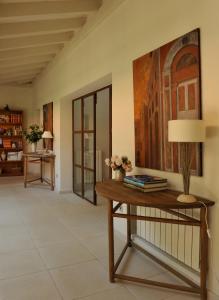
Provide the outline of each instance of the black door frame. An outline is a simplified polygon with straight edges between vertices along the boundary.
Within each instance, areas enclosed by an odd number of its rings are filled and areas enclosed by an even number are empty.
[[[112,85],[107,85],[107,86],[84,95],[76,98],[72,100],[72,133],[73,139],[72,139],[73,167],[73,193],[77,194],[80,197],[95,205],[97,204],[95,187],[96,183],[96,111],[97,97],[97,93],[105,89],[109,89],[109,141],[109,156],[112,157]],[[94,155],[94,169],[91,169],[84,166],[84,133],[93,133],[94,135],[93,151]],[[90,96],[94,97],[93,105],[94,119],[93,130],[84,130],[84,104],[85,98]],[[93,171],[94,173],[94,180],[93,201],[87,199],[84,195],[84,170]],[[74,135],[78,133],[82,134],[81,135],[81,165],[74,164]],[[80,100],[81,100],[81,130],[74,130],[74,102]],[[81,189],[82,195],[81,195],[75,191],[74,180],[75,170],[74,172],[75,167],[82,169],[81,170]],[[112,174],[112,170],[110,168],[110,178]]]

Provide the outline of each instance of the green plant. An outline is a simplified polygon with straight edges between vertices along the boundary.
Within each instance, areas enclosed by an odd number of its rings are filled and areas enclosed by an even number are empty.
[[[23,133],[24,136],[27,142],[33,144],[33,143],[37,143],[42,137],[43,132],[37,124],[32,124],[34,125],[29,126],[28,130],[24,130]]]

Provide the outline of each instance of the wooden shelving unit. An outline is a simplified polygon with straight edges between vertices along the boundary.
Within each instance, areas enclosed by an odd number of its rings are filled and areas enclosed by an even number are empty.
[[[4,110],[0,110],[0,177],[5,176],[23,176],[23,161],[19,152],[23,150],[23,138],[22,134],[23,126],[22,128],[23,118],[23,111],[18,111],[10,110],[8,111]],[[5,160],[4,157],[3,152],[5,155]]]

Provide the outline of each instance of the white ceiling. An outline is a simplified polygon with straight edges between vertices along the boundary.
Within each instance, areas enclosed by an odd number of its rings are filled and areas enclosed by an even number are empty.
[[[81,29],[86,22],[89,15],[97,11],[102,4],[102,0],[0,0],[0,85],[9,84],[20,84],[31,83],[34,79],[47,65],[57,54],[63,47],[67,43],[74,37],[75,32]]]

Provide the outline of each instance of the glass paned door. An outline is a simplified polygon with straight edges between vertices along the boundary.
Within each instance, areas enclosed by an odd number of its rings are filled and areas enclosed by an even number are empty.
[[[73,102],[73,118],[74,122],[73,123],[73,163],[73,191],[80,196],[84,195],[83,194],[83,184],[82,177],[83,171],[82,173],[83,168],[82,149],[83,145],[82,144],[82,99],[78,99]]]
[[[96,141],[95,114],[96,94],[91,95],[83,98],[83,143],[84,145],[83,150],[84,166],[83,170],[84,186],[84,198],[93,203],[96,204],[95,182],[95,167],[94,167],[96,159]]]
[[[96,145],[95,108],[96,98],[95,94],[87,96],[73,101],[73,165],[73,192],[86,199],[96,205],[96,195],[95,191],[96,175],[95,167],[96,155]]]
[[[106,166],[104,162],[105,158],[111,157],[112,151],[112,86],[110,85],[73,100],[73,192],[92,203],[92,204],[96,204],[96,195],[95,188],[96,182],[101,182],[110,178],[111,178],[111,169]]]

